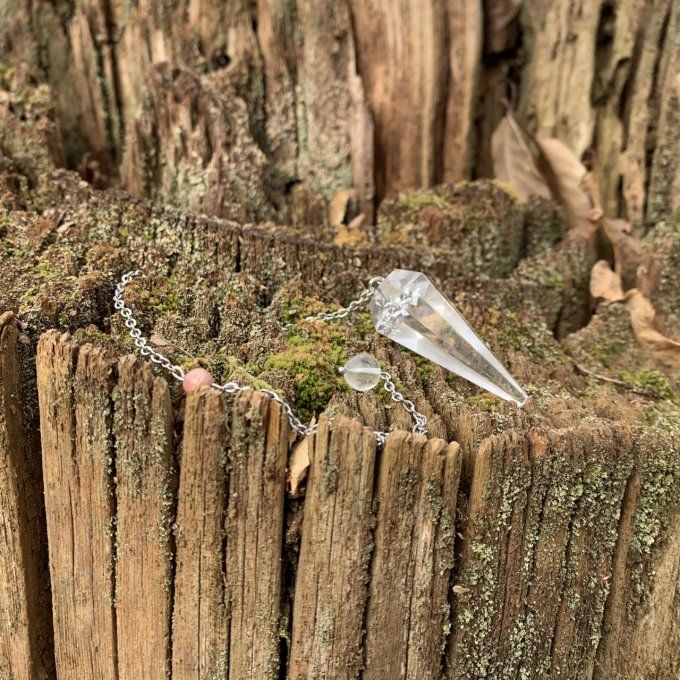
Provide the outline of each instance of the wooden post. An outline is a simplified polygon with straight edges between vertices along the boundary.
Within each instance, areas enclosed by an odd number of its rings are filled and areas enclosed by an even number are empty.
[[[20,376],[21,365],[18,354],[19,335],[14,314],[7,312],[0,315],[0,676],[24,680],[51,675],[54,667],[52,643],[52,616],[46,560],[45,526],[39,456],[40,451],[35,419],[27,407],[26,384]]]

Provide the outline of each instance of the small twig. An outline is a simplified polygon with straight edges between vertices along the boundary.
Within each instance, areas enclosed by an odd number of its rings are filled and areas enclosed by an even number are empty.
[[[617,385],[635,393],[645,396],[649,396],[655,398],[660,398],[663,396],[657,391],[652,388],[648,388],[640,387],[623,380],[610,377],[590,370],[572,360],[572,364],[579,373],[589,376],[597,380]]]

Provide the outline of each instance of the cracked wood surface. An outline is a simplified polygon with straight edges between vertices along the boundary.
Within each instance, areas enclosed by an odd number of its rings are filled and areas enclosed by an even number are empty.
[[[112,385],[112,363],[97,350],[80,349],[66,336],[54,332],[45,336],[38,347],[36,361],[40,409],[43,470],[54,622],[55,659],[58,675],[91,678],[114,678],[117,672],[116,626],[114,603],[114,505],[111,463],[111,428],[113,415],[110,400]]]
[[[25,680],[50,674],[53,670],[51,605],[46,560],[46,541],[39,454],[40,449],[35,422],[27,406],[26,383],[22,379],[18,354],[20,338],[14,314],[7,312],[0,315],[0,628],[0,676]]]
[[[355,678],[363,663],[362,642],[370,564],[373,545],[373,495],[376,449],[374,435],[354,421],[338,418],[331,427],[324,417],[310,445],[310,466],[305,497],[305,508],[294,600],[289,675],[296,679],[314,677]]]
[[[672,481],[666,468],[678,444],[652,430],[638,440],[620,423],[513,432],[483,438],[470,466],[470,487],[462,475],[460,446],[397,432],[377,455],[371,431],[339,416],[331,426],[325,418],[312,441],[291,619],[285,618],[284,566],[285,477],[290,435],[278,405],[252,392],[232,402],[208,389],[189,395],[183,410],[181,456],[173,432],[173,409],[167,384],[132,356],[120,359],[57,332],[47,332],[39,342],[37,362],[57,672],[86,678],[165,677],[170,667],[175,678],[279,677],[280,668],[290,677],[420,677],[464,679],[515,672],[534,678],[676,677],[677,661],[671,652],[677,635],[678,536]],[[668,534],[649,566],[646,603],[631,607],[641,588],[640,531],[652,531],[650,505],[661,502]],[[18,618],[15,632],[30,640],[31,622]],[[21,645],[10,649],[11,659],[29,658]]]
[[[9,0],[2,29],[3,64],[28,64],[54,89],[65,159],[96,174],[121,175],[128,189],[220,216],[242,216],[241,201],[222,200],[227,193],[242,198],[247,212],[259,214],[286,213],[286,187],[301,181],[326,200],[351,187],[360,193],[366,216],[392,191],[488,175],[490,137],[509,99],[525,124],[540,136],[556,136],[579,156],[591,148],[598,152],[600,191],[608,214],[653,221],[678,208],[678,121],[677,42],[680,29],[680,10],[671,0],[614,2],[571,0],[511,2],[351,2],[344,4],[261,0],[249,4],[183,0],[157,12],[150,3],[78,2],[61,9],[46,1]],[[265,162],[272,169],[265,181],[262,172]]]
[[[227,408],[224,398],[214,390],[204,390],[191,393],[186,401],[178,494],[176,548],[176,567],[174,583],[172,658],[172,677],[184,679],[216,677],[228,667],[229,616],[225,588],[226,577],[224,548],[226,538],[224,524],[228,501],[227,440]]]

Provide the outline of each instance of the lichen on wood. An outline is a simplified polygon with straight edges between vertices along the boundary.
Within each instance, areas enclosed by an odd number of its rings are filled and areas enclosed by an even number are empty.
[[[679,471],[677,247],[674,55],[678,10],[667,0],[615,8],[603,1],[577,13],[578,37],[565,30],[578,3],[483,3],[414,7],[335,6],[263,1],[254,4],[184,3],[156,12],[143,3],[132,6],[9,2],[14,18],[2,25],[0,88],[0,476],[0,619],[0,666],[23,680],[37,674],[91,677],[367,677],[676,678]],[[397,267],[426,271],[533,397],[521,411],[376,335],[365,310],[346,323],[302,322],[286,334],[282,325],[353,300],[369,278]],[[186,369],[203,365],[216,379],[278,389],[305,420],[320,420],[293,498],[285,488],[295,438],[279,405],[253,390],[234,399],[206,389],[183,398],[179,384],[138,357],[111,300],[118,277],[134,267],[144,272],[124,293],[150,343]],[[527,200],[511,181],[472,180],[490,174],[491,132],[510,108],[530,136],[550,137],[571,174],[557,188]],[[383,393],[354,394],[338,379],[337,366],[357,351],[371,351],[428,420],[430,440],[409,434],[410,417]],[[594,264],[621,280],[615,300],[591,288]],[[384,448],[376,447],[372,429],[392,431]],[[18,574],[19,589],[7,588],[9,572]],[[520,88],[505,103],[506,81]]]

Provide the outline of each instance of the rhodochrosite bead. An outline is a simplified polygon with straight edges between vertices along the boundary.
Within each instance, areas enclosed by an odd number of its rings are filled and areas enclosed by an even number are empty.
[[[185,375],[183,381],[183,388],[186,394],[187,393],[202,386],[211,386],[213,382],[213,378],[210,372],[202,368],[195,368],[188,371]]]

